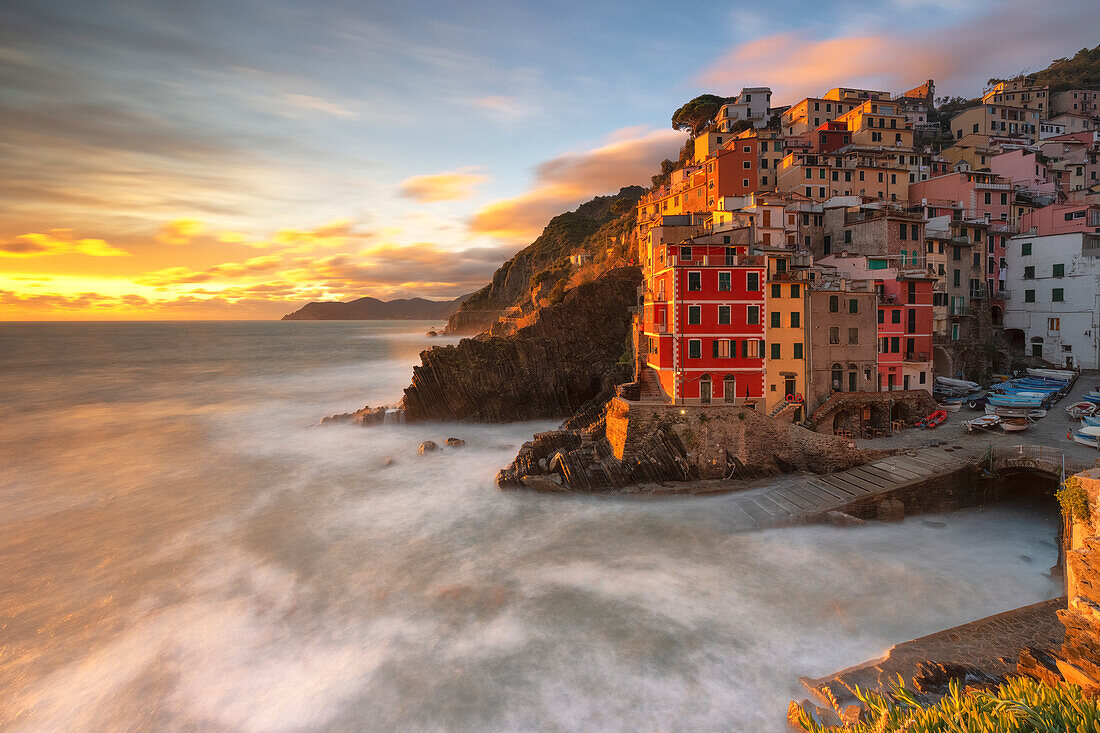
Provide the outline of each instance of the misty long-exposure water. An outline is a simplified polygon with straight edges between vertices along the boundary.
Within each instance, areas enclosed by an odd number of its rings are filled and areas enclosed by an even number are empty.
[[[743,534],[724,517],[724,497],[672,499],[564,498],[496,490],[492,480],[522,441],[551,424],[312,427],[322,415],[397,400],[421,349],[438,342],[422,335],[428,323],[0,324],[0,725],[35,730],[782,730],[787,700],[805,696],[796,678],[820,675],[880,655],[896,642],[1058,594],[1046,571],[1057,559],[1052,519],[1009,507],[849,529],[816,526]],[[417,444],[453,435],[467,440],[467,447],[418,459]]]

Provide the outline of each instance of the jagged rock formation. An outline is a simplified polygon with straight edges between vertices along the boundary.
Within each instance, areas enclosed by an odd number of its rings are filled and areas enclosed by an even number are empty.
[[[346,302],[311,302],[294,312],[283,316],[281,320],[428,320],[446,318],[453,314],[470,295],[469,294],[450,301],[434,301],[421,298],[403,299],[384,301],[369,297],[361,298]]]
[[[533,323],[510,336],[462,340],[459,344],[435,348],[421,353],[422,365],[414,367],[412,383],[405,391],[403,405],[407,422],[435,421],[509,422],[523,420],[569,417],[588,403],[603,402],[611,396],[615,385],[629,379],[630,310],[636,303],[642,273],[635,266],[612,269],[594,281],[571,289],[560,304],[541,309]]]
[[[610,239],[619,239],[632,228],[636,203],[646,189],[636,186],[621,188],[617,195],[596,197],[575,210],[554,217],[536,240],[499,268],[488,285],[471,295],[449,319],[446,332],[458,334],[475,334],[489,329],[506,310],[514,306],[527,306],[527,311],[535,308],[538,293],[544,291],[548,297],[555,286],[571,274],[567,257],[576,250],[601,250],[590,255],[603,255]],[[619,252],[620,257],[610,257],[609,266],[626,263]]]
[[[563,491],[578,492],[620,491],[645,485],[711,479],[747,479],[800,470],[826,473],[862,464],[867,457],[847,440],[825,436],[738,406],[682,407],[638,405],[616,398],[609,403],[604,414],[592,421],[592,411],[557,430],[539,434],[523,446],[514,462],[498,474],[497,483],[502,489],[531,486],[531,476],[546,478]],[[540,481],[537,487],[551,488],[551,484]]]

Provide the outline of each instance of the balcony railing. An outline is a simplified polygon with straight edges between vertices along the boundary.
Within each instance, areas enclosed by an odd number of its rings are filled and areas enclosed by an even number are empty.
[[[929,354],[926,352],[907,352],[904,356],[904,362],[925,362],[929,361]]]

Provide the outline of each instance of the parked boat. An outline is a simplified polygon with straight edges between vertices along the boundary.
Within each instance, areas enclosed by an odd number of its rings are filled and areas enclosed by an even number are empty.
[[[962,401],[954,402],[941,401],[938,406],[943,410],[950,412],[957,412],[961,409],[962,405]]]
[[[987,405],[985,409],[986,414],[1004,417],[1028,417],[1034,419],[1038,419],[1044,417],[1048,414],[1048,410],[1041,408],[1022,408],[1000,407],[992,405]]]
[[[943,377],[936,377],[936,386],[944,388],[948,390],[957,390],[976,391],[980,389],[980,385],[974,382]]]
[[[1092,426],[1096,426],[1100,427],[1100,417],[1092,416],[1085,416],[1081,418],[1081,423],[1082,427]]]
[[[1009,395],[1000,395],[990,393],[987,398],[990,405],[1002,407],[1042,407],[1045,400],[1045,396],[1020,393]]]
[[[967,432],[976,432],[982,430],[988,430],[993,428],[1002,423],[1002,417],[995,415],[987,415],[967,421],[964,421],[963,424],[966,428]]]
[[[1031,423],[1031,419],[1024,417],[1020,418],[1006,418],[1002,419],[1000,425],[1005,432],[1019,432],[1027,430]]]
[[[1073,381],[1077,376],[1076,372],[1064,370],[1032,368],[1027,368],[1027,374],[1036,377],[1056,379],[1067,382]]]
[[[1080,419],[1087,416],[1094,416],[1100,409],[1100,405],[1090,402],[1078,402],[1071,405],[1066,408],[1067,414],[1073,419]]]
[[[1068,438],[1080,444],[1095,448],[1100,448],[1100,426],[1086,426],[1066,436]]]
[[[917,423],[917,427],[924,429],[934,429],[947,420],[947,412],[941,409],[935,411],[928,416],[924,418]]]

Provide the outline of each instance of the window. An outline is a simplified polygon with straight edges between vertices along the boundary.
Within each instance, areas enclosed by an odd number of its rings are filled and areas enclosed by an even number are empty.
[[[884,310],[879,308],[878,313],[878,323],[882,324],[882,323],[886,322],[884,320]]]
[[[688,342],[688,358],[693,359],[701,358],[701,340],[697,339],[690,339]]]
[[[953,261],[961,261],[961,248],[957,246],[953,247],[952,258]]]
[[[901,321],[901,313],[900,309],[894,309],[891,313],[891,323],[895,324],[899,324]]]
[[[953,270],[953,285],[958,288],[961,284],[961,271],[956,269],[957,270]]]
[[[890,337],[890,349],[891,353],[899,353],[900,347],[900,337]]]
[[[688,307],[688,325],[701,325],[701,306],[697,305],[692,305]]]
[[[1035,267],[1033,266],[1026,266],[1024,269],[1023,279],[1033,279],[1034,275]]]
[[[692,248],[689,246],[685,246],[680,248],[680,257],[681,261],[692,261]]]
[[[732,354],[732,341],[727,339],[718,339],[713,341],[712,352],[712,356],[715,358],[731,358]]]
[[[842,391],[842,371],[839,364],[833,364],[831,369],[832,387],[834,391]]]
[[[1021,256],[1027,256],[1032,254],[1032,243],[1028,242],[1021,243]]]
[[[761,351],[761,345],[763,342],[756,340],[746,340],[742,342],[742,358],[759,358]]]
[[[851,230],[846,229],[844,232],[844,243],[851,243],[852,239],[852,235]]]
[[[1053,265],[1053,271],[1052,273],[1054,277],[1064,277],[1064,264],[1059,263]]]
[[[795,343],[793,346],[793,359],[803,359],[803,343]]]
[[[796,328],[800,327],[800,312],[790,312],[790,325],[792,328]]]
[[[731,306],[727,305],[718,305],[718,325],[729,325],[731,322]]]
[[[760,291],[760,274],[756,272],[749,272],[746,276],[746,291]]]
[[[751,166],[750,161],[745,160],[747,161],[743,161],[743,169],[750,169]]]
[[[839,300],[838,296],[832,295],[829,299],[829,312],[834,313],[839,313]]]
[[[852,345],[859,343],[859,329],[851,326],[848,330],[848,344]]]
[[[796,299],[800,297],[800,284],[791,284],[791,297]]]
[[[771,298],[777,298],[781,297],[781,285],[777,284],[771,284]]]
[[[840,344],[840,332],[839,327],[830,327],[829,332],[829,344]]]
[[[772,343],[770,346],[770,358],[774,360],[780,359],[780,344],[776,343]]]
[[[731,272],[718,272],[718,291],[731,291]]]
[[[1048,318],[1048,331],[1060,331],[1060,318]]]
[[[701,272],[688,272],[688,291],[701,291]]]
[[[849,299],[849,314],[856,314],[859,312],[858,303],[858,299]]]
[[[1052,291],[1052,302],[1064,302],[1063,290],[1062,288],[1053,288]]]
[[[1035,303],[1035,290],[1025,290],[1025,302],[1030,303]]]
[[[981,268],[981,253],[975,252],[973,255],[973,267],[977,268]]]
[[[899,225],[900,237],[901,240],[905,240],[908,238],[907,235],[908,229],[906,224],[903,223]]]
[[[779,328],[781,325],[781,314],[778,312],[771,312],[770,315],[770,327],[775,328]]]
[[[746,310],[746,323],[752,325],[758,325],[760,322],[760,310],[759,306],[748,306]]]

